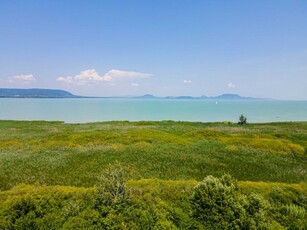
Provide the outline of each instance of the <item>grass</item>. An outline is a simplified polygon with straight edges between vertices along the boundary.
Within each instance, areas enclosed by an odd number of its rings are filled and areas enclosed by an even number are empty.
[[[192,215],[191,198],[196,184],[210,174],[217,177],[227,174],[238,180],[239,189],[234,196],[248,210],[255,210],[260,207],[257,223],[263,222],[265,229],[304,229],[307,225],[306,219],[307,175],[307,122],[299,122],[237,125],[230,122],[212,123],[161,121],[162,122],[147,121],[135,122],[121,121],[81,124],[66,124],[62,122],[28,121],[0,121],[0,229],[203,229],[205,225]],[[98,189],[101,184],[101,176],[109,166],[118,164],[129,169],[129,180],[127,184],[129,198],[121,203],[114,202],[111,206],[97,205]]]
[[[81,124],[67,124],[60,122],[30,121],[0,121],[0,190],[7,190],[21,183],[31,184],[37,182],[49,185],[58,185],[90,187],[95,185],[102,170],[109,164],[116,161],[129,165],[133,170],[132,179],[154,178],[168,180],[201,180],[208,175],[220,176],[227,173],[239,180],[246,181],[259,181],[292,183],[307,182],[307,122],[299,122],[238,125],[226,122],[222,123],[202,123],[166,121],[158,122],[149,121],[135,122],[122,121]]]

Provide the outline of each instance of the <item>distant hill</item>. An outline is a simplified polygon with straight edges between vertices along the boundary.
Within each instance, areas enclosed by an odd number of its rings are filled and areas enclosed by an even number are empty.
[[[142,96],[132,97],[132,98],[147,99],[153,99],[160,98],[155,96],[154,96],[150,94],[146,94]]]
[[[242,99],[254,99],[256,98],[247,97],[243,97],[239,95],[235,94],[224,94],[214,97],[210,97],[213,99],[229,99],[233,100]]]
[[[146,95],[135,97],[131,97],[129,98],[147,99],[206,99],[223,100],[232,100],[249,99],[256,99],[258,98],[247,97],[243,97],[239,95],[235,94],[223,94],[218,96],[212,97],[208,97],[203,95],[199,97],[185,96],[173,96],[161,97],[157,97],[152,95],[146,94]]]
[[[68,92],[63,90],[45,89],[18,89],[4,88],[0,88],[0,98],[78,98],[79,96],[74,95]]]
[[[4,88],[0,88],[0,98],[110,98],[133,99],[179,99],[177,100],[184,99],[200,99],[211,100],[209,99],[218,100],[229,100],[252,99],[257,99],[255,98],[247,97],[243,97],[239,95],[235,94],[223,94],[218,96],[212,97],[208,97],[203,95],[199,97],[185,96],[176,96],[158,97],[150,94],[146,94],[142,96],[134,96],[112,97],[92,97],[78,96],[71,93],[63,90],[53,89],[18,89]]]

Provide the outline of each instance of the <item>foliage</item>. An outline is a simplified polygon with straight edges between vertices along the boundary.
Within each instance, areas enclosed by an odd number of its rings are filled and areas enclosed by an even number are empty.
[[[241,125],[247,124],[247,117],[245,117],[242,113],[239,118],[239,120],[238,124]]]
[[[274,205],[272,211],[271,215],[272,215],[274,219],[283,225],[290,226],[291,229],[301,229],[301,226],[307,226],[307,213],[306,211],[307,207],[307,203],[306,194],[299,193],[298,191],[290,187],[291,188],[274,187],[269,194],[269,197]]]
[[[197,181],[180,181],[149,179],[126,181],[125,188],[129,195],[121,196],[110,203],[102,205],[97,205],[97,196],[100,190],[100,186],[89,188],[82,188],[62,186],[28,185],[20,185],[10,190],[0,192],[0,229],[209,229],[223,229],[238,226],[242,229],[272,229],[281,228],[303,229],[306,224],[306,190],[303,184],[282,184],[259,182],[237,182],[229,176],[218,178],[209,176],[197,185]],[[112,172],[126,168],[118,164],[108,167]],[[202,215],[208,210],[208,216]],[[118,180],[114,179],[115,185]],[[215,216],[210,211],[214,211]]]
[[[259,194],[253,194],[249,196],[241,195],[237,193],[238,189],[236,181],[228,175],[225,175],[220,178],[216,178],[212,176],[207,177],[194,188],[194,192],[191,199],[192,208],[194,217],[208,228],[213,229],[268,229],[269,223],[266,213],[269,206],[268,202]]]
[[[99,179],[99,184],[96,192],[95,201],[96,206],[109,206],[117,203],[126,202],[129,198],[129,191],[127,191],[126,184],[129,177],[127,169],[119,163],[115,161],[115,164],[111,165],[105,169]]]

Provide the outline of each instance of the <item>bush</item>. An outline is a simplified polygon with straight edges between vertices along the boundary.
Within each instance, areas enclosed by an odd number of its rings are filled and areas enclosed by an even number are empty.
[[[212,176],[207,177],[194,188],[194,192],[192,196],[191,203],[193,211],[193,216],[199,221],[209,228],[219,229],[234,228],[239,228],[243,226],[242,222],[242,218],[245,214],[243,208],[235,199],[235,193],[237,190],[237,184],[229,175],[225,175],[219,179]]]
[[[261,195],[251,194],[250,196],[240,195],[237,190],[238,190],[236,181],[228,175],[224,175],[220,179],[212,176],[207,177],[194,188],[194,192],[191,199],[191,203],[193,212],[193,216],[207,228],[212,229],[267,229],[269,225],[267,218],[267,211],[269,208],[269,204]]]
[[[110,165],[109,167],[105,169],[103,173],[99,179],[99,186],[97,190],[95,198],[95,202],[96,206],[104,205],[105,206],[109,206],[117,203],[124,202],[128,199],[129,195],[129,194],[126,188],[126,183],[128,179],[128,170],[117,162],[113,165]]]
[[[245,223],[245,228],[248,229],[265,229],[269,228],[269,222],[267,218],[268,212],[271,208],[270,203],[259,194],[253,193],[251,195],[243,197],[245,198],[245,200],[243,206],[246,212]]]

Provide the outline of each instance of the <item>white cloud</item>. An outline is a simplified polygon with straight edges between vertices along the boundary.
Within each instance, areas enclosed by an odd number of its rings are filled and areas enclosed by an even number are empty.
[[[191,84],[193,82],[190,80],[183,80],[183,83],[187,84]]]
[[[111,82],[124,79],[146,78],[154,75],[151,74],[132,71],[125,71],[113,69],[110,70],[102,76],[94,69],[88,69],[90,70],[86,70],[82,71],[77,75],[73,77],[69,76],[65,77],[62,76],[57,78],[58,81],[62,81],[63,82],[72,84],[83,85],[88,83],[99,82]]]
[[[10,77],[8,81],[11,83],[26,83],[35,81],[37,79],[32,75],[34,74],[21,74],[23,75],[18,75],[11,77]]]
[[[57,78],[57,81],[60,81],[65,83],[72,84],[83,85],[92,82],[103,81],[103,77],[100,76],[98,72],[94,69],[88,69],[90,70],[85,70],[80,72],[78,75],[74,76],[75,77],[69,76],[65,77],[61,76]]]
[[[81,71],[79,75],[76,75],[74,79],[78,81],[103,81],[103,77],[100,76],[98,72],[94,69],[91,69],[87,70]]]
[[[136,87],[140,86],[139,85],[138,83],[131,83],[131,86]]]
[[[106,73],[103,77],[104,80],[107,81],[114,81],[118,79],[129,78],[127,79],[143,78],[147,78],[152,76],[152,74],[145,73],[132,71],[125,71],[113,69],[112,69]]]
[[[73,83],[73,77],[69,76],[67,77],[58,77],[57,80],[60,81],[68,83]]]
[[[237,86],[233,83],[231,82],[230,82],[226,85],[230,88],[233,88]]]

